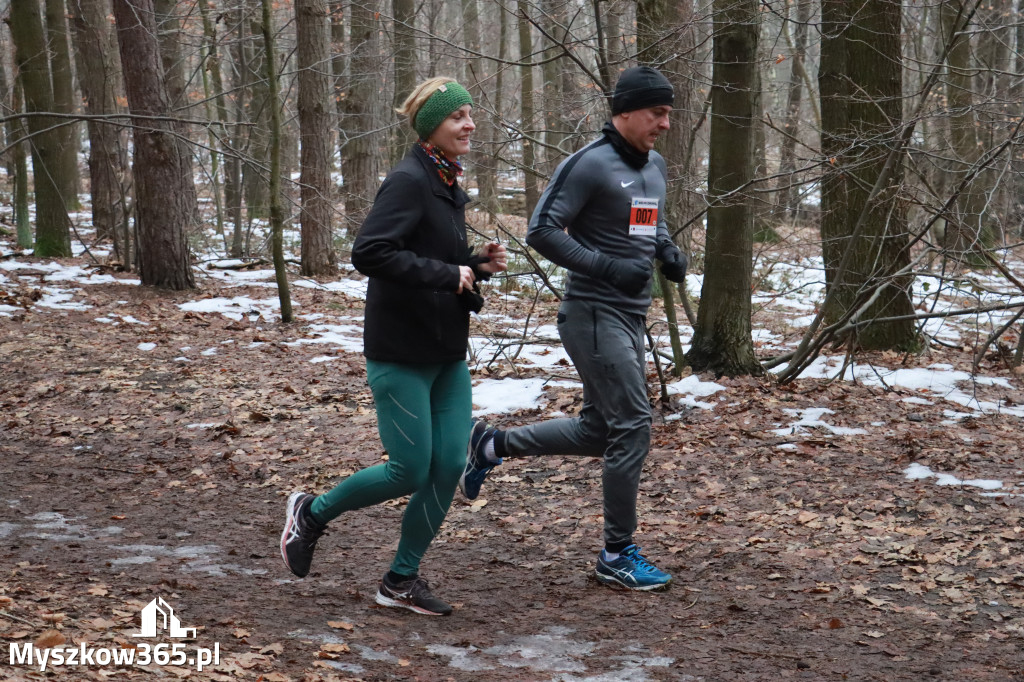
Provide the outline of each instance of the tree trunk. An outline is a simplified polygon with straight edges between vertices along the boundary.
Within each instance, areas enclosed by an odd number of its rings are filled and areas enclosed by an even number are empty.
[[[226,162],[225,200],[229,216],[233,225],[230,253],[232,257],[238,258],[245,255],[245,240],[246,228],[243,215],[245,196],[243,178],[243,162],[241,157],[246,141],[246,134],[243,126],[246,120],[248,71],[245,43],[247,33],[244,6],[239,5],[233,15],[237,33],[233,45],[234,75],[233,118],[234,124],[230,141],[231,152]]]
[[[612,17],[610,30],[609,29],[607,13],[602,13],[601,8],[603,0],[592,0],[591,2],[595,25],[597,74],[601,82],[600,86],[606,94],[610,93],[616,82],[609,64],[609,55],[608,38],[609,32],[616,35],[619,31],[617,19]],[[521,5],[526,4],[520,1]]]
[[[66,182],[63,176],[65,165],[62,161],[64,135],[60,128],[55,128],[61,121],[45,116],[30,116],[27,125],[31,140],[36,212],[36,232],[35,255],[41,257],[71,257],[69,221],[64,201]],[[15,50],[15,58],[24,95],[26,112],[53,112],[54,108],[49,61],[39,4],[33,0],[11,0],[10,27]]]
[[[186,229],[195,214],[195,206],[187,199],[194,194],[194,187],[170,122],[133,117],[135,200],[140,277],[144,285],[177,290],[194,288],[194,281],[190,263]],[[129,109],[132,116],[167,116],[171,114],[164,80],[152,0],[114,0],[113,5]]]
[[[785,112],[781,127],[786,134],[782,139],[780,145],[780,158],[776,190],[776,208],[777,216],[780,221],[796,219],[799,200],[799,190],[795,173],[796,165],[796,143],[800,133],[800,114],[802,102],[803,82],[799,72],[803,69],[807,39],[807,26],[810,18],[811,0],[796,0],[796,21],[791,24],[788,19],[783,28],[791,48],[789,59],[791,72],[787,92],[787,100]],[[792,11],[791,6],[787,2],[787,11]]]
[[[299,74],[298,114],[300,127],[301,273],[306,276],[328,275],[333,273],[337,262],[331,239],[331,164],[333,147],[331,126],[329,25],[326,0],[295,0]]]
[[[1017,228],[1016,233],[1018,237],[1024,237],[1024,152],[1019,145],[1015,145],[1012,149],[1013,158],[1012,163],[1012,171],[1009,192],[1013,203],[1011,208],[1013,221]],[[1024,21],[1017,21],[1015,31],[1013,66],[1014,72],[1018,74],[1024,73]],[[1024,100],[1024,79],[1016,77],[1010,90],[1010,102],[1018,102]],[[1016,0],[1016,16],[1020,17],[1024,10],[1024,0]]]
[[[331,61],[333,84],[334,100],[338,125],[341,130],[341,137],[339,141],[339,156],[338,165],[341,166],[340,148],[344,145],[345,132],[343,126],[344,119],[345,77],[347,68],[345,57],[347,53],[346,40],[346,27],[344,21],[344,8],[348,4],[339,0],[331,0],[329,4],[331,43],[333,56]]]
[[[493,216],[501,212],[498,184],[498,176],[503,166],[499,150],[503,145],[499,144],[503,137],[502,113],[506,68],[502,63],[507,55],[508,31],[508,12],[498,8],[498,33],[496,49],[499,62],[495,70],[493,96],[486,111],[482,110],[477,114],[476,120],[478,127],[477,135],[488,152],[486,163],[488,167],[477,175],[479,198],[488,212]]]
[[[16,244],[18,248],[27,249],[32,247],[32,234],[29,214],[27,157],[25,143],[20,141],[25,137],[26,132],[22,119],[11,117],[6,124],[5,131],[6,143],[9,147],[5,160],[6,169],[12,184],[12,198],[13,220],[16,230]],[[8,82],[6,69],[0,62],[0,86],[5,100],[4,104],[9,107],[12,114],[21,113],[23,109],[21,87],[16,78],[13,82]]]
[[[50,52],[51,74],[55,112],[70,114],[75,113],[75,96],[72,78],[71,55],[68,36],[67,15],[64,0],[45,0],[46,33]],[[81,205],[78,198],[80,184],[78,168],[78,153],[80,145],[77,122],[63,121],[59,132],[62,137],[61,162],[64,167],[62,192],[68,210],[77,210]]]
[[[270,117],[268,85],[266,81],[266,52],[261,35],[262,31],[260,0],[244,0],[247,10],[248,35],[242,42],[248,105],[246,109],[248,126],[245,147],[249,161],[244,162],[242,170],[244,195],[249,219],[267,217],[269,209],[269,182],[266,169],[269,164],[270,144],[269,135]]]
[[[522,151],[522,166],[525,189],[525,217],[529,220],[538,201],[540,194],[536,164],[536,152],[534,143],[529,137],[536,134],[534,130],[535,108],[535,100],[533,66],[521,66],[521,118],[520,122]],[[531,25],[525,16],[531,6],[527,0],[518,0],[518,8],[520,13],[519,24],[520,59],[525,63],[533,60],[533,50],[531,32]]]
[[[661,138],[659,149],[667,164],[669,184],[666,199],[666,220],[670,231],[674,232],[699,211],[694,194],[690,189],[698,184],[695,161],[689,141],[700,121],[701,98],[695,87],[688,60],[692,58],[695,42],[693,31],[693,5],[665,0],[641,0],[637,5],[637,48],[641,63],[659,65],[675,90],[671,127]],[[677,377],[686,363],[678,330],[674,294],[667,288],[674,285],[659,275],[673,351],[674,373]],[[685,254],[690,254],[690,229],[675,234],[674,241]],[[686,295],[685,283],[679,283],[678,289],[682,301]]]
[[[226,253],[228,249],[225,232],[225,218],[222,188],[221,160],[223,156],[217,151],[220,146],[229,144],[226,125],[227,119],[227,112],[223,88],[218,51],[216,25],[210,19],[209,0],[199,0],[198,4],[203,26],[204,42],[201,67],[204,92],[206,114],[212,125],[208,129],[210,164],[209,178],[215,206],[217,231],[224,244]]]
[[[1010,92],[1013,81],[1020,78],[1012,75],[1011,45],[1014,37],[1012,28],[1006,18],[1013,16],[1013,0],[994,0],[985,7],[979,7],[980,23],[988,28],[978,36],[979,88],[984,106],[977,111],[980,150],[982,154],[998,146],[1012,127],[1016,115],[1020,112],[1021,103],[1004,100],[1006,93]],[[1005,244],[1011,199],[1008,193],[1011,183],[1002,180],[1002,171],[996,168],[989,168],[978,175],[979,191],[984,197],[982,232],[984,243],[990,246]]]
[[[910,262],[904,202],[898,199],[903,176],[900,160],[883,190],[868,206],[868,196],[883,172],[891,149],[899,144],[902,115],[902,81],[900,39],[901,3],[890,0],[867,0],[852,7],[846,0],[826,0],[822,4],[822,42],[819,81],[822,121],[822,150],[829,162],[821,182],[821,226],[827,290],[835,295],[825,311],[826,323],[840,320],[868,301],[872,291],[880,294],[860,315],[861,320],[912,314],[909,275],[892,276]],[[913,320],[896,322],[870,324],[862,329],[856,344],[865,349],[911,349],[917,345]]]
[[[119,56],[108,49],[111,44],[111,32],[108,18],[110,10],[109,0],[69,0],[69,7],[79,66],[80,79],[87,113],[93,116],[103,116],[118,113],[117,101],[121,70]],[[91,120],[87,125],[90,143],[88,161],[93,222],[98,238],[113,240],[116,254],[125,262],[118,236],[118,232],[125,219],[123,176],[125,170],[123,162],[124,150],[121,129],[108,123]]]
[[[279,87],[271,9],[272,0],[262,0],[262,34],[266,50],[264,59],[267,96],[267,103],[269,110],[269,140],[270,150],[269,209],[272,234],[272,252],[281,309],[282,322],[289,323],[293,321],[290,292],[283,249],[283,231],[284,215],[281,192],[281,164],[282,130],[279,96]]]
[[[154,0],[160,52],[168,98],[169,111],[177,116],[188,117],[190,111],[184,71],[184,58],[180,44],[181,30],[181,23],[177,14],[177,0]],[[193,177],[192,146],[189,141],[190,137],[190,125],[183,123],[174,123],[181,162],[185,165],[189,178]],[[201,223],[201,218],[198,211],[198,198],[194,182],[189,182],[187,190],[190,195],[184,199],[195,207],[194,223]]]
[[[342,126],[347,134],[347,140],[342,149],[346,220],[353,235],[369,210],[378,184],[378,165],[373,133],[378,75],[379,43],[377,36],[377,0],[351,4],[350,36],[351,54],[348,82],[344,103],[345,118]]]
[[[628,62],[632,49],[627,47],[627,39],[630,33],[627,12],[628,5],[633,4],[624,0],[603,0],[602,4],[606,7],[602,17],[602,25],[604,30],[607,58],[613,85],[615,75],[629,66]],[[638,53],[636,57],[637,61],[642,64],[650,64],[654,62],[649,55],[645,54],[643,49],[638,42],[637,47]],[[638,15],[640,11],[639,5],[645,0],[638,0],[636,3]],[[685,3],[677,3],[678,9],[685,9]],[[567,3],[562,0],[554,0],[564,7]]]
[[[392,0],[394,44],[394,61],[393,65],[394,85],[392,108],[397,110],[416,86],[416,58],[414,25],[416,9],[414,0]],[[409,150],[416,139],[416,134],[404,119],[395,128],[391,143],[390,161],[392,166],[397,164]]]
[[[753,178],[754,115],[757,110],[757,60],[759,12],[756,0],[714,0],[714,22],[711,139],[708,179],[710,208],[708,212],[705,272],[698,315],[691,347],[687,359],[695,371],[711,370],[720,375],[760,374],[762,369],[754,354],[751,331],[751,301],[753,214],[752,199],[744,190]]]
[[[472,116],[478,127],[473,136],[474,140],[471,151],[463,159],[470,176],[476,182],[478,193],[482,184],[480,178],[490,172],[487,155],[479,147],[480,134],[484,132],[482,122],[483,114],[484,92],[482,84],[486,79],[485,64],[482,58],[470,56],[465,60],[466,74],[462,79],[463,86],[467,88],[474,100]],[[467,49],[481,53],[480,24],[477,0],[461,0],[463,41]]]
[[[702,98],[697,85],[699,80],[692,71],[693,54],[696,46],[693,7],[685,3],[678,3],[671,0],[640,0],[637,5],[637,46],[641,64],[658,66],[670,81],[675,91],[671,127],[660,139],[659,149],[667,164],[669,175],[669,186],[666,204],[668,223],[671,231],[678,228],[703,208],[703,201],[698,199],[691,188],[699,184],[696,168],[696,157],[690,141],[704,117],[701,113]],[[677,243],[689,248],[688,233],[678,235]]]
[[[548,38],[544,38],[546,48],[543,53],[545,61],[541,71],[543,79],[542,91],[542,108],[544,112],[545,124],[544,138],[545,144],[545,173],[550,177],[557,166],[569,153],[566,143],[571,127],[563,115],[564,104],[571,93],[563,90],[562,71],[563,67],[561,57],[564,53],[561,47]],[[565,14],[566,3],[562,0],[544,0],[541,5],[544,14],[547,33],[560,43],[566,41]]]
[[[963,28],[962,14],[967,10],[966,3],[959,0],[949,0],[940,6],[943,40],[953,42],[947,60],[948,69],[945,92],[950,113],[949,120],[950,143],[952,153],[946,186],[950,188],[959,186],[964,177],[971,174],[982,155],[978,131],[978,118],[974,109],[972,48],[969,34],[953,35]],[[984,179],[979,175],[969,182],[957,199],[947,222],[943,246],[952,258],[961,260],[992,246],[992,236],[984,232],[982,222],[985,205]]]

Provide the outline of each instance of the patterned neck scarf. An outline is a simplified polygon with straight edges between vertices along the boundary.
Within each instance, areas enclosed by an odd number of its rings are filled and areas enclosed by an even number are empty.
[[[443,151],[439,148],[427,142],[418,139],[418,144],[427,154],[433,162],[439,173],[440,177],[449,187],[454,185],[458,177],[463,174],[463,168],[458,162],[447,158]]]

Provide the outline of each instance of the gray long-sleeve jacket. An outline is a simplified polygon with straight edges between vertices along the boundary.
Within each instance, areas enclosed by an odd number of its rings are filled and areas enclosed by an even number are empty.
[[[638,169],[625,162],[606,135],[581,149],[560,164],[540,199],[529,224],[526,240],[529,245],[552,262],[570,271],[565,298],[602,302],[628,312],[645,315],[650,304],[650,282],[638,296],[628,296],[610,283],[594,278],[598,252],[614,258],[653,259],[657,243],[671,241],[665,219],[665,207],[667,172],[664,159],[656,152],[650,151],[646,165]]]

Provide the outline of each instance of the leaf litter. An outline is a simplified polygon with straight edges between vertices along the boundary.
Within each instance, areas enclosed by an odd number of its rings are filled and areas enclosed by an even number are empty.
[[[792,386],[774,387],[769,381],[688,377],[673,385],[673,405],[658,408],[641,492],[639,541],[678,583],[667,594],[636,595],[606,589],[589,578],[601,534],[600,468],[591,460],[556,458],[505,463],[490,478],[476,504],[458,498],[423,566],[433,588],[457,605],[451,619],[423,619],[372,603],[376,586],[396,543],[403,501],[344,516],[320,542],[312,575],[301,582],[284,571],[276,550],[285,496],[293,489],[327,490],[337,478],[383,459],[361,356],[350,344],[361,321],[360,279],[348,278],[292,291],[304,319],[288,328],[275,321],[275,306],[257,277],[203,279],[201,293],[150,292],[128,278],[75,282],[76,290],[49,287],[38,297],[7,258],[0,267],[7,298],[26,302],[1,320],[5,472],[0,486],[0,533],[7,570],[0,581],[0,631],[7,642],[131,642],[140,609],[158,594],[173,604],[200,640],[226,649],[222,666],[196,675],[200,680],[457,679],[476,670],[503,680],[788,678],[1014,680],[1024,667],[1024,463],[1020,449],[1019,376],[988,363],[989,381],[963,379],[965,359],[937,348],[920,361],[880,356],[868,359],[892,369],[830,380],[841,365],[823,359],[815,373]],[[477,383],[494,382],[504,406],[475,395],[476,409],[504,427],[579,411],[579,385],[548,337],[555,303],[546,301],[523,362],[493,361],[481,350],[473,364]],[[491,339],[508,333],[509,321],[525,319],[525,304],[513,296],[499,298],[494,315],[474,321],[474,334]],[[67,287],[61,264],[40,268]],[[106,679],[109,671],[81,669],[82,679]],[[122,669],[116,679],[147,678],[151,673]]]

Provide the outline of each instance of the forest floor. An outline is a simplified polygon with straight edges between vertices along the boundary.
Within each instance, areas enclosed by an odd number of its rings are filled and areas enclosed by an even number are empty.
[[[812,379],[781,387],[766,379],[717,379],[729,398],[714,409],[659,408],[640,494],[640,541],[646,554],[675,577],[667,592],[635,594],[604,587],[591,578],[601,533],[600,467],[594,460],[563,458],[510,462],[495,470],[475,505],[459,497],[422,567],[435,592],[456,605],[450,618],[431,618],[377,606],[372,597],[394,551],[404,500],[339,517],[319,544],[310,577],[295,580],[282,565],[278,547],[287,494],[297,489],[323,493],[341,476],[382,459],[362,356],[357,350],[312,342],[311,318],[360,323],[362,301],[309,288],[291,289],[303,319],[292,325],[183,310],[179,305],[197,298],[272,296],[271,290],[202,279],[200,292],[166,293],[116,281],[79,288],[73,296],[86,310],[37,306],[46,270],[7,270],[0,293],[16,312],[0,318],[0,676],[15,679],[399,680],[704,680],[929,680],[957,682],[1024,680],[1024,468],[1020,417],[998,413],[950,418],[947,403],[905,390]],[[47,667],[46,672],[9,658],[26,646],[142,648],[140,610],[157,597],[166,600],[183,626],[198,629],[184,665]],[[580,406],[578,388],[548,386],[543,407],[498,415],[493,420],[506,426],[541,419],[554,408],[570,415]],[[797,411],[822,408],[851,431],[804,428],[780,436],[775,428]],[[1024,403],[1018,375],[987,361],[983,369],[1009,383],[972,388],[1011,405]],[[933,349],[926,357],[878,357],[889,365],[969,364],[969,352]],[[191,660],[197,648],[218,648],[219,662],[197,673]],[[999,479],[1003,485],[994,495],[972,479]],[[535,315],[553,318],[550,301]]]

